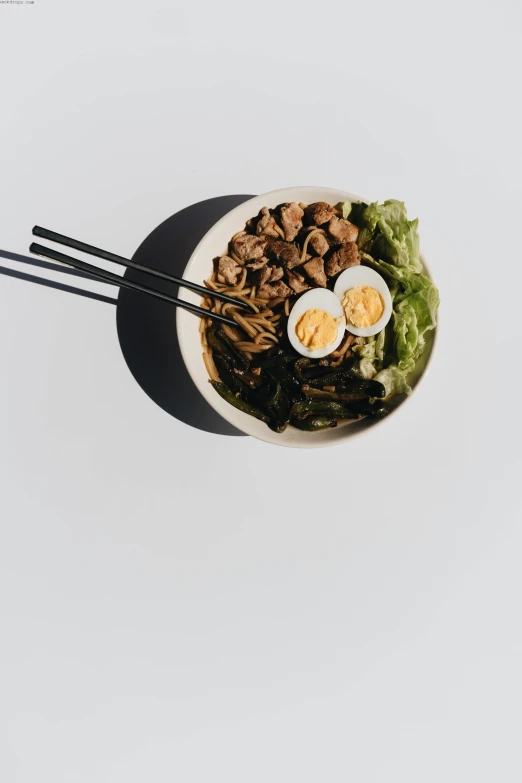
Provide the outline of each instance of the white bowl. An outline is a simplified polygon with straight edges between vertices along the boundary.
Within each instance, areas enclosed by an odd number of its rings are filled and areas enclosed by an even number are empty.
[[[381,420],[365,420],[343,423],[335,428],[314,432],[301,431],[289,426],[282,434],[275,433],[264,423],[233,407],[217,394],[209,382],[207,371],[202,358],[202,349],[199,330],[199,318],[178,307],[176,319],[178,339],[182,356],[192,380],[205,399],[221,416],[238,429],[261,440],[280,446],[303,448],[325,447],[338,444],[386,421],[388,417]],[[239,205],[218,221],[207,233],[196,247],[185,269],[183,277],[200,284],[208,277],[212,269],[212,262],[215,257],[224,253],[233,234],[243,229],[246,221],[257,214],[263,206],[274,208],[281,203],[292,201],[308,203],[323,201],[333,204],[343,201],[369,200],[348,192],[324,187],[303,186],[281,189],[258,196]],[[409,380],[410,386],[417,386],[427,366],[432,352],[436,329],[429,333],[425,350]],[[194,304],[200,304],[201,300],[196,293],[180,288],[179,297]],[[408,399],[392,398],[392,408],[402,407]],[[423,260],[425,274],[430,275]]]

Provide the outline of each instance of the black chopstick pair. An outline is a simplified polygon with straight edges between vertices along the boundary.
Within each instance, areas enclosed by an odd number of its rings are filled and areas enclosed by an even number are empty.
[[[37,243],[32,243],[29,249],[31,253],[62,263],[80,270],[104,282],[142,292],[180,307],[201,317],[207,317],[235,327],[235,321],[220,314],[212,312],[175,297],[165,294],[147,286],[127,279],[118,275]],[[107,251],[98,248],[38,226],[34,226],[32,231],[33,235],[70,247],[74,249],[168,281],[177,285],[207,296],[248,309],[248,305],[242,301],[230,296],[138,263]]]

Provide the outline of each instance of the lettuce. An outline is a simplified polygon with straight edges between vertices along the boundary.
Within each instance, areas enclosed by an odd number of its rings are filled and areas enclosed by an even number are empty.
[[[358,242],[361,250],[377,258],[395,266],[408,268],[416,272],[420,272],[422,268],[419,253],[418,219],[408,221],[404,203],[396,200],[388,200],[381,204],[375,202],[366,207],[362,215],[361,228]]]
[[[396,394],[411,394],[411,389],[405,380],[405,373],[399,369],[396,365],[391,365],[388,367],[380,371],[374,376],[374,380],[378,381],[384,385],[386,392],[386,399]]]
[[[368,338],[358,338],[352,349],[358,358],[357,370],[364,378],[373,378],[384,383],[387,398],[395,394],[412,392],[405,378],[414,368],[425,347],[427,333],[436,327],[439,294],[431,280],[421,272],[422,266],[419,255],[418,220],[408,221],[404,204],[398,201],[390,200],[380,205],[376,203],[364,205],[360,202],[352,206],[351,216],[360,228],[358,242],[362,260],[381,274],[388,282],[393,304],[393,316],[390,324],[376,336]]]

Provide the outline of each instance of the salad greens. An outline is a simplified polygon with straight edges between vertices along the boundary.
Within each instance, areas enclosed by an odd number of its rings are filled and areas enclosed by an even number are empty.
[[[387,398],[395,394],[412,392],[405,378],[413,369],[425,346],[427,332],[435,328],[439,297],[437,289],[423,272],[419,254],[418,220],[408,221],[404,203],[394,200],[387,200],[382,204],[374,203],[367,205],[361,202],[340,205],[344,216],[349,214],[349,219],[360,228],[358,242],[362,260],[381,274],[388,281],[393,304],[393,314],[388,326],[377,335],[367,338],[357,338],[353,349],[358,358],[358,374],[365,378],[377,380],[385,386]]]

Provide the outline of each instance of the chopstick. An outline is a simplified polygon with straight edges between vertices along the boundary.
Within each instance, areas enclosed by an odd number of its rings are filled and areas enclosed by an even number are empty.
[[[104,282],[121,287],[139,291],[178,306],[201,317],[208,318],[236,327],[237,325],[235,321],[220,314],[207,310],[175,297],[165,294],[141,284],[127,279],[123,277],[52,249],[33,242],[29,248],[29,252],[75,268],[87,273]],[[209,289],[204,289],[208,296]]]
[[[211,296],[222,301],[230,303],[240,307],[248,308],[251,306],[242,301],[225,294],[192,282],[135,262],[108,251],[101,249],[39,226],[34,226],[32,230],[33,235],[64,245],[76,250],[137,270],[168,281],[206,296]]]

